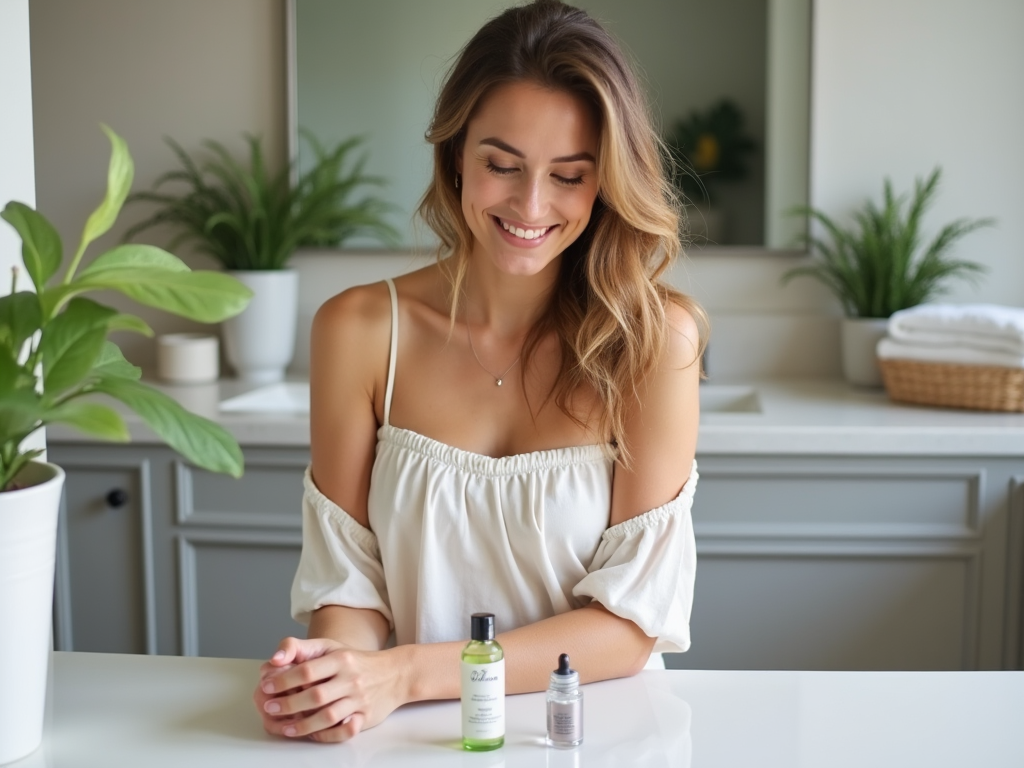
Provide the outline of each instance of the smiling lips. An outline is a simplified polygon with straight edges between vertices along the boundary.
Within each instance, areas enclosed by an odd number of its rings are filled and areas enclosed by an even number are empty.
[[[501,226],[504,231],[519,239],[529,241],[535,241],[540,239],[555,227],[553,226],[531,229],[524,229],[510,224],[494,216],[495,221]]]

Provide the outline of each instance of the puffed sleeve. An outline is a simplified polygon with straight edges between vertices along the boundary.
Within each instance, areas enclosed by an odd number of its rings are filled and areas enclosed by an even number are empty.
[[[291,590],[291,614],[298,621],[307,625],[313,611],[325,605],[337,605],[378,610],[393,629],[393,619],[376,535],[321,493],[313,481],[309,466],[304,474],[304,493],[302,502],[303,540],[301,557]]]
[[[692,606],[696,564],[696,551],[691,512],[698,476],[695,460],[690,475],[679,495],[668,503],[611,527],[604,532],[587,574],[573,589],[573,596],[595,600],[615,615],[634,621],[649,637],[657,638],[653,652],[683,652],[690,647],[689,620]]]

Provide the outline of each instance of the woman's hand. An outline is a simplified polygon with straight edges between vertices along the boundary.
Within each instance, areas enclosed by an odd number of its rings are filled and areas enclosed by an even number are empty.
[[[290,637],[282,641],[277,651],[261,668],[261,678],[253,697],[267,732],[288,737],[309,737],[320,742],[342,742],[379,723],[389,714],[408,700],[404,695],[400,666],[388,659],[388,651],[368,651],[356,650],[334,640],[321,638],[304,640]]]

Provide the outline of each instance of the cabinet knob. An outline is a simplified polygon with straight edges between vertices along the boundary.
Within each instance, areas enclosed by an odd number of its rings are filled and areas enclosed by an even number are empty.
[[[112,489],[106,496],[106,500],[109,507],[116,508],[122,507],[128,502],[129,498],[127,492],[121,489]]]

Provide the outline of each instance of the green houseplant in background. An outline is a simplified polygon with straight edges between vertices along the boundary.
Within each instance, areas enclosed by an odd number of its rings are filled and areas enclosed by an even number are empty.
[[[112,227],[130,188],[134,165],[124,141],[104,126],[112,145],[107,192],[101,204],[87,219],[77,250],[63,274],[57,275],[64,261],[61,237],[45,217],[22,203],[8,202],[1,215],[21,237],[24,266],[36,291],[19,290],[19,271],[14,269],[10,294],[0,297],[0,617],[0,676],[13,687],[12,706],[0,706],[0,763],[8,763],[34,750],[41,740],[49,645],[57,520],[64,475],[58,466],[37,461],[43,451],[26,445],[29,435],[47,424],[67,424],[95,438],[128,441],[129,433],[120,412],[95,398],[99,395],[116,399],[138,414],[163,440],[197,466],[238,477],[243,472],[243,458],[237,442],[220,426],[185,410],[174,400],[140,382],[140,369],[128,362],[107,335],[114,330],[153,334],[141,318],[118,312],[85,296],[95,291],[114,290],[142,304],[202,322],[218,322],[243,310],[252,293],[232,277],[219,272],[193,271],[173,254],[148,245],[122,245],[102,254],[80,269],[86,247]]]
[[[126,239],[157,225],[168,225],[178,232],[171,249],[187,241],[219,263],[256,293],[247,311],[223,325],[226,356],[242,380],[264,383],[281,380],[293,354],[297,313],[298,275],[286,265],[298,247],[338,247],[354,236],[370,236],[385,244],[396,244],[399,235],[385,218],[394,207],[374,196],[354,197],[364,186],[381,186],[383,180],[363,173],[366,157],[352,158],[362,141],[353,137],[327,150],[307,132],[302,134],[314,153],[314,163],[292,184],[290,166],[272,174],[267,167],[259,138],[245,136],[249,151],[248,166],[242,164],[218,141],[205,141],[206,158],[196,161],[175,140],[167,140],[181,166],[159,177],[151,191],[135,193],[129,200],[156,204],[156,212],[127,231]],[[176,191],[163,191],[167,185],[177,185]]]
[[[745,132],[744,117],[738,106],[729,99],[722,99],[703,111],[694,110],[685,118],[676,120],[663,138],[669,155],[670,177],[684,201],[692,238],[720,243],[725,235],[724,213],[718,205],[713,192],[722,185],[742,181],[749,176],[749,157],[757,148],[756,142]]]
[[[869,201],[853,214],[853,227],[845,228],[824,212],[810,207],[795,208],[794,215],[809,216],[821,226],[828,238],[808,235],[805,243],[816,257],[812,263],[791,269],[783,275],[783,283],[802,275],[818,279],[840,300],[846,316],[842,330],[844,374],[852,383],[881,386],[881,377],[874,359],[874,349],[887,328],[887,319],[896,311],[921,304],[944,292],[950,280],[957,278],[976,278],[985,271],[983,265],[949,256],[952,246],[969,233],[995,223],[991,218],[973,219],[961,218],[945,225],[927,244],[923,244],[922,218],[936,196],[942,169],[936,168],[926,180],[916,179],[912,195],[895,195],[889,178],[884,181],[882,206]]]

